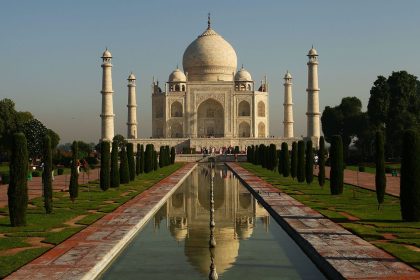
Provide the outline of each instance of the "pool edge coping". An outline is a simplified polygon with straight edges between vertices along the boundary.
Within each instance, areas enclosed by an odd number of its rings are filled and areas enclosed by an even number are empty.
[[[398,262],[410,268],[413,272],[412,274],[399,274],[395,273],[394,275],[360,276],[346,277],[340,271],[340,266],[331,264],[312,244],[287,221],[287,217],[284,217],[274,209],[271,204],[264,199],[264,197],[251,186],[246,179],[242,178],[235,166],[243,169],[251,175],[257,178],[273,188],[278,189],[255,174],[242,167],[238,164],[233,162],[225,163],[225,164],[254,196],[264,207],[276,221],[287,233],[305,253],[311,260],[324,274],[327,278],[334,279],[395,279],[419,279],[420,273],[415,269],[381,249],[375,246],[367,241],[343,228],[342,226],[332,221],[331,220],[310,207],[298,201],[292,197],[279,190],[282,195],[287,196],[293,200],[301,204],[322,216],[324,219],[329,221],[353,236],[366,242],[376,249],[389,255]]]

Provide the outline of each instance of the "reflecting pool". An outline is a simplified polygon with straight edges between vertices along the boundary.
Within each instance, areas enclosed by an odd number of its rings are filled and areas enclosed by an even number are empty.
[[[103,274],[100,279],[209,279],[209,275],[221,279],[326,279],[318,269],[287,234],[270,216],[235,176],[223,165],[218,165],[212,170],[209,164],[200,164],[161,208]],[[212,236],[215,242],[214,249],[209,244]],[[209,223],[213,215],[214,227]]]

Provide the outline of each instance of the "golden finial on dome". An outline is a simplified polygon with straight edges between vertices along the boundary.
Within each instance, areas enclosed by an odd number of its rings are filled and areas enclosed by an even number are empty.
[[[211,29],[211,15],[212,14],[208,13],[208,29]]]

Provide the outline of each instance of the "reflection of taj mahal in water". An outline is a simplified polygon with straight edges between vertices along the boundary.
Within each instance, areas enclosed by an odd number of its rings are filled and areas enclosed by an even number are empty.
[[[175,240],[184,243],[184,253],[189,263],[196,269],[204,274],[208,274],[210,263],[210,253],[208,245],[210,231],[209,227],[210,197],[209,189],[210,181],[210,170],[203,166],[198,166],[199,172],[195,173],[181,186],[155,215],[155,230],[162,226],[166,226]],[[218,273],[222,273],[233,265],[239,253],[240,242],[244,242],[252,236],[257,219],[261,219],[266,228],[269,222],[269,215],[263,207],[257,203],[256,199],[246,190],[225,166],[216,168],[217,173],[214,179],[214,217],[216,225],[214,233],[217,244],[214,249],[214,261]],[[166,225],[161,222],[166,219]]]
[[[179,150],[183,147],[189,147],[198,150],[204,147],[213,147],[217,148],[237,146],[243,151],[246,146],[273,143],[279,146],[283,142],[297,141],[294,135],[294,128],[292,92],[292,76],[288,71],[284,77],[284,100],[283,137],[270,138],[269,121],[269,85],[265,77],[259,83],[254,81],[250,73],[242,66],[238,71],[236,49],[211,27],[209,18],[207,29],[188,46],[183,55],[183,70],[177,68],[169,76],[167,82],[163,85],[153,79],[152,86],[152,138],[137,139],[138,127],[137,120],[136,79],[132,72],[128,78],[128,96],[127,137],[130,142],[144,144],[152,143],[158,150],[161,145],[175,146]],[[320,135],[320,125],[318,75],[318,55],[315,49],[311,48],[308,54],[307,119],[307,138],[311,138],[315,145]],[[111,53],[107,50],[103,53],[102,105],[102,140],[112,140],[114,133],[114,125]],[[280,120],[276,124],[280,125]]]

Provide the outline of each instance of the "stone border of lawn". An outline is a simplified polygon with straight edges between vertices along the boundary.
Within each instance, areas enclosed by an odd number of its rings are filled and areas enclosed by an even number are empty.
[[[119,207],[113,212],[106,215],[91,225],[87,227],[5,278],[9,279],[96,279],[118,255],[139,231],[150,219],[176,190],[197,166],[197,163],[188,163],[167,177]]]
[[[232,171],[283,228],[321,270],[327,277],[334,279],[420,279],[420,272],[366,241],[350,232],[328,219],[318,212],[306,206],[235,163],[225,163]]]

